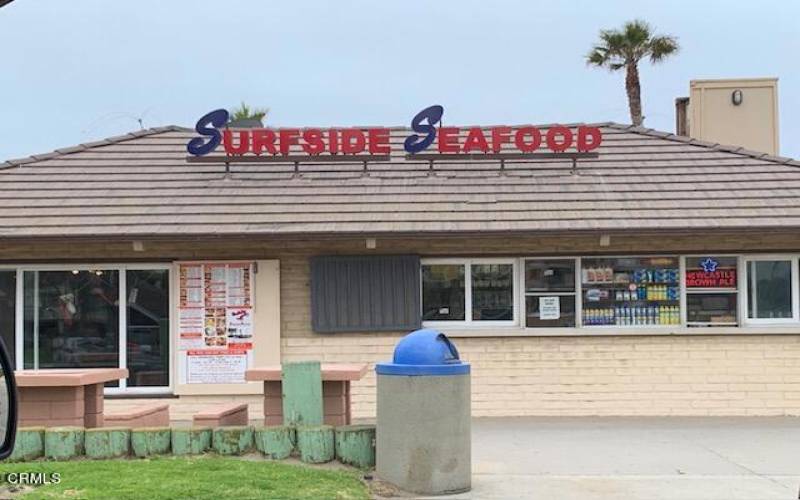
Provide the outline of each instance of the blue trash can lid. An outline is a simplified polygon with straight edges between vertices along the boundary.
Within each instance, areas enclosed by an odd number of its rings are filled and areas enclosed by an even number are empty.
[[[413,332],[402,338],[395,347],[392,363],[376,363],[376,373],[386,375],[455,375],[468,374],[470,370],[470,365],[461,361],[455,345],[441,332],[431,329],[422,329]]]

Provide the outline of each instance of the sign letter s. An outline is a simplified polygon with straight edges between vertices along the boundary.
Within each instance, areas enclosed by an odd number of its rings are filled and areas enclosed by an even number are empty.
[[[411,125],[412,130],[417,133],[408,136],[403,144],[406,151],[411,154],[417,153],[429,147],[434,141],[436,137],[436,129],[435,125],[441,120],[444,111],[442,105],[434,105],[420,111],[412,120]],[[427,120],[427,125],[421,122]],[[419,134],[426,134],[423,138]]]
[[[191,155],[200,156],[205,155],[213,151],[221,143],[221,135],[219,129],[227,123],[230,115],[226,109],[218,109],[208,113],[199,119],[195,127],[195,131],[202,136],[209,137],[208,141],[205,141],[203,137],[196,137],[190,140],[187,145],[187,150]]]

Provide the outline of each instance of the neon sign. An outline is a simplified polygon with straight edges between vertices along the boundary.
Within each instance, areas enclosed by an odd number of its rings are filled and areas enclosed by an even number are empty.
[[[735,288],[737,285],[737,276],[736,269],[725,269],[719,268],[719,262],[711,257],[708,257],[698,262],[700,269],[696,270],[687,270],[685,281],[687,288]]]
[[[304,129],[292,128],[271,129],[267,128],[231,129],[227,127],[230,116],[227,110],[217,109],[206,114],[198,120],[195,130],[199,136],[191,139],[187,144],[187,151],[194,156],[204,156],[214,151],[222,144],[225,154],[231,156],[250,154],[288,155],[298,148],[306,155],[337,154],[352,155],[366,152],[372,155],[387,155],[391,152],[389,128],[331,128],[327,129],[309,128]],[[565,126],[551,126],[544,132],[533,126],[525,126],[514,128],[507,126],[496,126],[488,128],[474,127],[467,129],[439,126],[445,111],[441,105],[434,105],[420,111],[411,121],[412,134],[408,135],[403,143],[404,151],[410,155],[421,153],[435,145],[435,150],[442,154],[497,154],[504,150],[503,146],[508,144],[521,153],[533,153],[543,146],[554,153],[562,153],[574,146],[580,154],[599,148],[602,141],[602,134],[598,127],[579,126],[574,130]]]

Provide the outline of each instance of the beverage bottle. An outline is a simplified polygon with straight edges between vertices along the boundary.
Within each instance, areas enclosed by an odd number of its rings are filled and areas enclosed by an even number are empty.
[[[661,307],[657,304],[654,309],[654,315],[656,320],[656,324],[658,325],[663,324],[661,313]]]

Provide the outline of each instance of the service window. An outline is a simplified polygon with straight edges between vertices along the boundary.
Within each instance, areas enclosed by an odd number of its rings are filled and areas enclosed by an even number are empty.
[[[797,284],[797,261],[788,258],[748,258],[745,265],[747,274],[746,287],[747,319],[753,323],[777,323],[797,320],[797,312],[795,304],[795,288]]]
[[[731,256],[724,257],[710,256],[685,257],[685,280],[687,319],[687,326],[736,326],[738,322],[738,258]]]
[[[588,326],[603,326],[607,325],[626,326],[653,326],[676,325],[680,323],[680,304],[679,263],[677,257],[623,257],[619,258],[592,258],[582,259],[581,266],[582,298],[582,324]]]
[[[526,260],[524,264],[525,310],[525,327],[576,327],[575,309],[576,301],[576,263],[574,259],[543,259],[541,260]]]
[[[421,266],[422,272],[422,304],[424,321],[465,321],[466,273],[466,264],[435,264]]]
[[[421,266],[422,282],[422,319],[427,322],[442,322],[478,325],[512,325],[516,319],[515,308],[515,265],[512,259],[448,259],[443,261],[433,260],[423,261]]]

